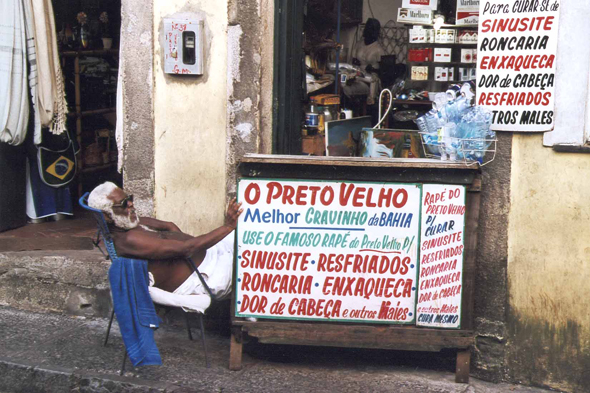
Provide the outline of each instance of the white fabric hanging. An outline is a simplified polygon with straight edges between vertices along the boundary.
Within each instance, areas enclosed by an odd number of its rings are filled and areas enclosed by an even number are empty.
[[[43,127],[48,127],[53,134],[61,134],[66,128],[67,104],[65,98],[64,82],[60,64],[57,46],[57,35],[55,29],[54,15],[51,0],[22,0],[29,3],[32,13],[32,19],[34,28],[35,48],[38,82],[36,91],[37,97],[35,105],[40,117],[40,122]],[[35,138],[35,144],[41,143],[40,139]]]
[[[0,141],[15,145],[21,144],[25,139],[27,128],[29,112],[29,104],[26,59],[25,49],[26,45],[24,9],[21,1],[0,1]]]

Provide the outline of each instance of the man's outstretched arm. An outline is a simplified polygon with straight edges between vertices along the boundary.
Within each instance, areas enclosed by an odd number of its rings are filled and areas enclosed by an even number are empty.
[[[145,259],[165,259],[183,257],[188,257],[200,250],[205,250],[216,244],[236,228],[239,215],[242,213],[241,204],[237,204],[235,198],[230,203],[227,210],[224,225],[217,228],[206,234],[185,240],[167,239],[160,238],[155,234],[143,231],[130,231],[120,235],[115,239],[115,243],[118,253],[123,256],[133,257]]]

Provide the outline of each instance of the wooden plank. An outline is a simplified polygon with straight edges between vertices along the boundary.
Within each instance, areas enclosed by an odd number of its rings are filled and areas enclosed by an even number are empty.
[[[60,52],[60,56],[65,57],[89,56],[102,56],[117,55],[120,51],[117,49],[100,49],[96,50],[90,50],[68,51]]]
[[[466,350],[458,351],[456,361],[455,383],[464,383],[466,384],[469,383],[470,361],[470,355],[471,353],[469,349]]]
[[[229,369],[232,371],[237,371],[241,370],[242,366],[243,337],[243,335],[241,327],[235,327],[235,326],[231,328],[230,349]]]
[[[285,155],[277,155],[247,154],[241,160],[242,163],[284,164],[297,165],[332,166],[353,166],[372,167],[405,168],[444,169],[458,169],[472,171],[480,171],[479,164],[475,162],[470,165],[462,161],[445,161],[430,159],[384,158],[354,157],[320,157]]]
[[[465,246],[465,257],[463,263],[463,284],[461,327],[469,330],[473,329],[474,323],[474,295],[476,264],[477,240],[478,236],[480,209],[481,191],[481,175],[478,175],[472,189],[468,189],[466,204],[467,208],[466,212],[465,233],[466,231]]]
[[[446,348],[469,348],[474,342],[473,331],[457,330],[448,331],[433,329],[424,329],[413,327],[400,327],[388,325],[377,325],[373,326],[361,325],[293,323],[285,323],[258,321],[256,322],[242,322],[242,329],[251,336],[256,337],[262,343],[344,347],[363,348],[373,348],[403,350],[428,351],[437,352]]]
[[[411,183],[436,183],[470,185],[477,174],[477,171],[456,170],[433,168],[401,168],[350,166],[351,167],[333,166],[324,166],[279,164],[269,165],[258,163],[240,163],[239,170],[242,176],[250,178],[270,178],[293,179],[363,181]]]

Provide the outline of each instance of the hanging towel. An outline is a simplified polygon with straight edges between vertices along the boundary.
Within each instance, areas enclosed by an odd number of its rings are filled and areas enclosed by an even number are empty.
[[[148,290],[148,278],[147,261],[119,257],[113,261],[109,271],[109,278],[115,312],[127,353],[134,366],[155,365],[161,365],[162,361],[157,347],[154,340],[154,329],[158,329],[160,321],[155,312],[154,306]]]
[[[26,56],[25,50],[26,46],[25,19],[23,5],[20,1],[0,1],[0,141],[19,146],[25,139],[29,113],[29,105],[27,77]]]

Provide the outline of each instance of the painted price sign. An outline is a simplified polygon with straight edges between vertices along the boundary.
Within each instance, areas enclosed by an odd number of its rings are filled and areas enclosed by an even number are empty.
[[[478,39],[477,93],[477,104],[489,108],[493,113],[492,129],[500,131],[517,131],[540,132],[553,130],[554,120],[554,93],[560,0],[523,1],[517,0],[482,0],[480,4]]]
[[[419,281],[418,300],[416,309],[418,326],[433,327],[459,328],[461,323],[462,267],[463,267],[465,214],[466,210],[465,199],[466,191],[464,186],[434,185],[423,185],[423,197],[421,211],[421,231]]]
[[[241,179],[238,185],[238,197],[244,211],[240,217],[237,232],[235,307],[237,316],[313,320],[321,320],[399,324],[414,324],[417,283],[421,188],[418,184],[381,183],[303,180]]]

